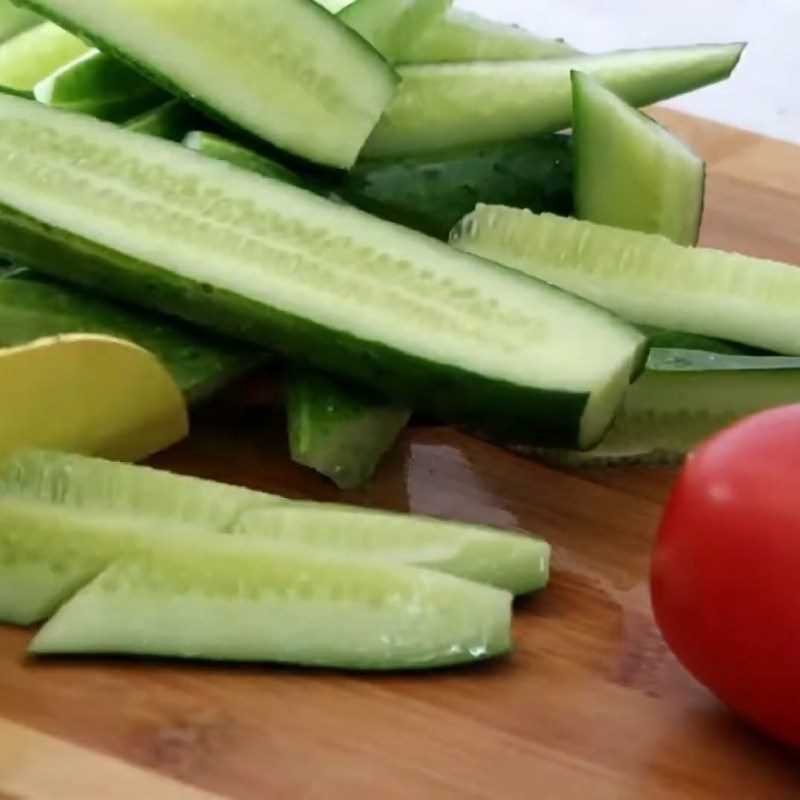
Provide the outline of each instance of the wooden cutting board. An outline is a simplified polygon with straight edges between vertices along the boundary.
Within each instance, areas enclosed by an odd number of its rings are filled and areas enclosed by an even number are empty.
[[[556,546],[553,585],[542,596],[520,602],[515,622],[517,653],[505,662],[429,675],[364,677],[272,667],[236,667],[113,660],[25,661],[29,632],[0,626],[0,719],[0,787],[0,798],[35,800],[143,800],[222,797],[231,800],[528,800],[602,800],[755,798],[766,800],[800,797],[800,763],[735,720],[681,669],[658,636],[649,607],[646,581],[652,536],[673,474],[659,469],[592,470],[568,474],[554,471],[451,430],[424,428],[409,433],[369,489],[343,497],[346,501],[497,525],[543,535]],[[670,112],[657,113],[709,159],[710,179],[705,244],[800,263],[800,149]],[[156,460],[157,465],[293,496],[331,500],[343,498],[322,480],[289,463],[279,414],[233,416],[223,403],[197,421],[192,439]]]

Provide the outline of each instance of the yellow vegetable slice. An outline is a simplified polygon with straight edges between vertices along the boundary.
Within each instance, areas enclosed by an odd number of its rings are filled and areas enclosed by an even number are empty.
[[[168,372],[150,352],[126,341],[98,335],[74,334],[43,339],[21,346],[0,350],[0,457],[5,458],[22,447],[37,446],[126,461],[138,461],[170,446],[188,434],[188,415],[183,396]]]

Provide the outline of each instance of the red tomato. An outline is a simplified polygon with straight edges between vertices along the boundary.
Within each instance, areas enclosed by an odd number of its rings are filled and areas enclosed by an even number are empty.
[[[652,596],[656,617],[665,639],[686,667],[727,705],[761,729],[800,749],[800,404],[759,414],[738,424],[702,445],[689,459],[676,484],[666,510],[656,544],[652,572]]]

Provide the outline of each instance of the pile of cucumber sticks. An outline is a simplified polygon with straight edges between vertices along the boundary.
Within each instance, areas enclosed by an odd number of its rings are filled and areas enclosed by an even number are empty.
[[[704,162],[637,108],[729,77],[744,46],[702,45],[594,55],[450,8],[449,0],[356,0],[337,11],[308,0],[21,0],[0,6],[0,181],[0,250],[11,266],[0,282],[0,345],[73,330],[109,333],[134,340],[156,353],[193,403],[276,355],[289,364],[288,423],[293,457],[350,489],[365,483],[414,412],[481,432],[502,444],[570,463],[671,460],[732,419],[800,395],[800,272],[787,265],[696,248],[703,208]],[[117,504],[146,473],[101,462],[63,464],[54,454],[32,454],[22,467],[12,463],[0,504],[44,537],[20,574],[5,618],[28,623],[48,617],[77,588],[100,576],[57,613],[37,640],[39,651],[143,648],[157,654],[274,659],[353,667],[431,666],[486,657],[508,649],[509,591],[530,591],[546,581],[547,546],[525,540],[523,587],[507,578],[521,541],[495,543],[503,557],[463,556],[463,537],[502,537],[498,532],[455,529],[437,543],[412,523],[339,510],[351,538],[331,548],[379,550],[382,574],[289,551],[248,573],[253,537],[237,537],[233,552],[185,545],[199,527],[212,533],[246,532],[249,509],[275,504],[252,495],[221,521],[164,515],[150,503],[190,508],[207,488],[160,475],[119,522]],[[56,516],[84,546],[69,580],[52,586],[40,559]],[[223,607],[252,602],[281,621],[268,643],[244,628],[226,644]],[[174,548],[152,548],[139,534],[142,516],[175,532]],[[352,594],[359,596],[360,625],[346,626],[331,608]],[[308,507],[294,519],[257,527],[308,534]],[[457,560],[456,578],[415,569]],[[182,641],[180,617],[211,621]],[[278,615],[258,587],[281,585]],[[107,475],[109,494],[93,505],[85,497]],[[165,606],[176,608],[174,624],[157,631]],[[200,584],[214,600],[208,608],[191,593]],[[404,547],[390,547],[384,530],[394,530]],[[307,601],[315,608],[310,628],[301,610]],[[22,500],[7,487],[34,487]],[[4,544],[17,563],[20,541]],[[212,565],[232,558],[221,578]],[[28,607],[18,599],[33,585]]]

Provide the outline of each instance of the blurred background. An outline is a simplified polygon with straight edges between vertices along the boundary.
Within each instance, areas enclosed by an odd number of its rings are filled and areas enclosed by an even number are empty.
[[[666,2],[651,0],[456,0],[461,8],[522,25],[541,35],[566,38],[577,48],[591,51],[700,42],[746,41],[750,43],[739,69],[730,81],[679,98],[666,104],[695,114],[800,144],[800,0],[673,0]]]

